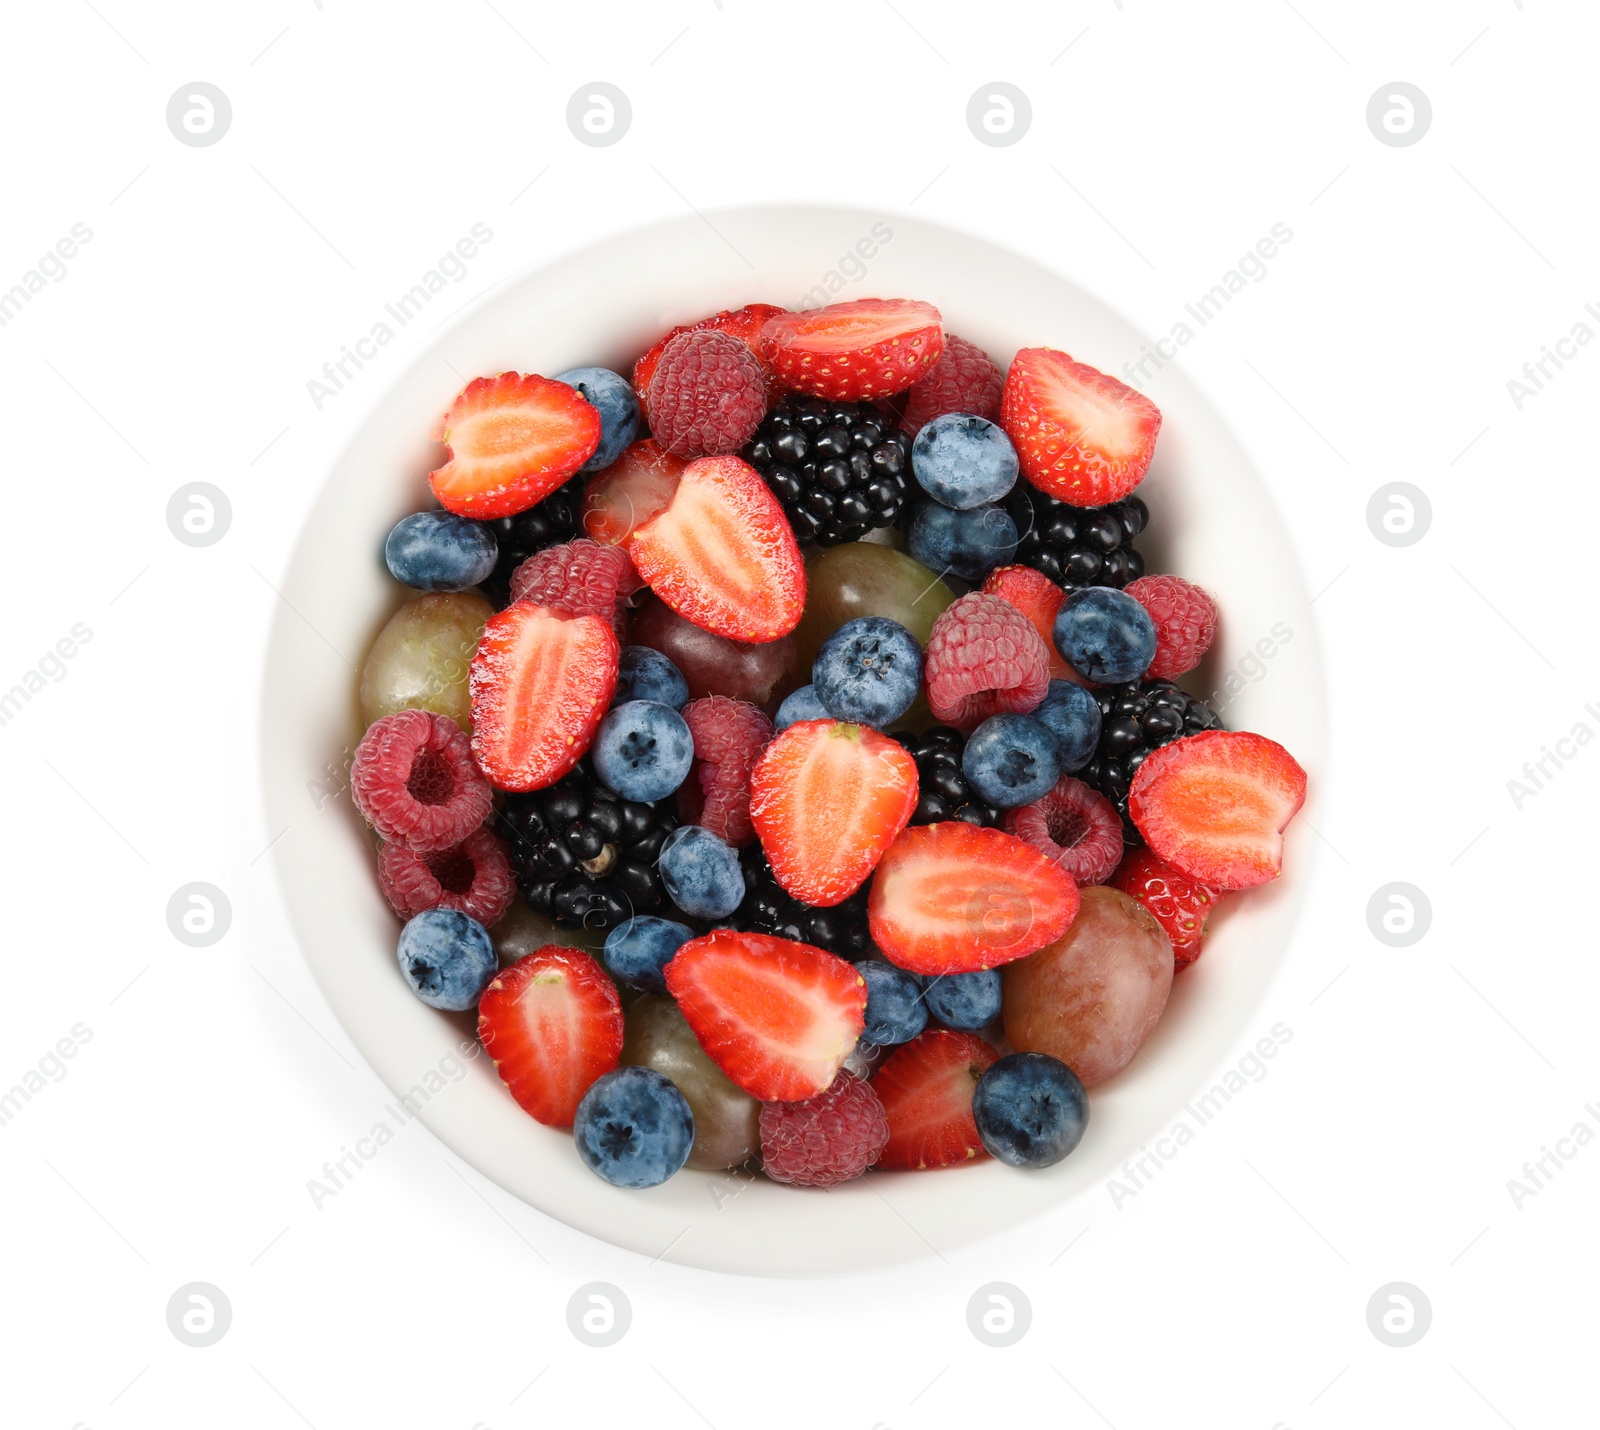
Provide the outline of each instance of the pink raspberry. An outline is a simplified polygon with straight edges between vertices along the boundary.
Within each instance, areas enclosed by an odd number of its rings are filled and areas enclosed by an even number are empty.
[[[749,440],[765,414],[767,403],[767,372],[746,342],[710,328],[681,333],[667,343],[649,385],[648,409],[653,436],[666,451],[688,458],[735,453]]]
[[[948,413],[966,413],[997,421],[1005,374],[981,348],[961,338],[946,333],[944,351],[931,370],[909,388],[901,425],[902,430],[913,436],[931,419]]]
[[[1007,712],[1026,713],[1038,707],[1048,691],[1050,675],[1049,651],[1037,628],[1016,606],[996,596],[975,592],[960,597],[936,618],[923,657],[929,707],[937,720],[968,732],[994,714]]]
[[[775,732],[771,720],[753,704],[715,694],[689,703],[681,712],[693,735],[694,762],[689,775],[677,793],[680,818],[707,828],[730,845],[743,845],[754,835],[750,817],[751,774],[757,759]]]
[[[451,848],[422,854],[399,843],[385,843],[379,853],[378,884],[397,914],[404,920],[435,907],[463,912],[488,928],[498,921],[512,904],[516,891],[506,846],[486,824]]]
[[[644,585],[626,552],[619,546],[605,545],[584,537],[546,548],[520,563],[512,573],[510,588],[511,601],[528,599],[537,605],[563,610],[574,616],[595,615],[610,622],[620,645],[626,643],[626,612],[630,598]]]
[[[1124,851],[1123,827],[1115,806],[1088,785],[1070,776],[1063,776],[1041,800],[1007,812],[1004,823],[1005,830],[1040,850],[1080,886],[1104,883],[1116,870]]]
[[[441,851],[459,843],[486,821],[492,809],[493,791],[473,759],[468,738],[448,716],[408,708],[385,717],[371,725],[358,746],[351,769],[351,794],[360,812],[385,840],[400,843],[420,852]]]
[[[876,1162],[888,1140],[889,1128],[881,1100],[868,1083],[843,1072],[825,1092],[800,1102],[770,1102],[763,1105],[759,1117],[760,1139],[765,1174],[772,1180],[796,1186],[826,1187],[858,1177]]]
[[[1219,613],[1213,598],[1202,588],[1175,575],[1154,575],[1141,577],[1129,583],[1124,590],[1145,608],[1155,623],[1157,635],[1156,654],[1145,674],[1147,678],[1173,680],[1195,668],[1215,639]]]

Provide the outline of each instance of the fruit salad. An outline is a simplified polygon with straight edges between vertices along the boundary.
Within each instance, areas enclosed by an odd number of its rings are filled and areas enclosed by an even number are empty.
[[[624,374],[597,367],[473,379],[443,414],[432,507],[401,519],[384,544],[389,572],[414,594],[380,632],[362,668],[352,798],[377,837],[377,883],[396,914],[399,974],[428,1006],[476,1015],[478,1035],[510,1097],[609,1184],[648,1189],[688,1168],[750,1168],[792,1188],[826,1188],[871,1171],[943,1169],[990,1157],[1024,1170],[1059,1164],[1085,1135],[1092,1091],[1128,1066],[1163,1014],[1175,976],[1201,956],[1212,910],[1281,873],[1285,829],[1305,799],[1305,771],[1267,735],[1231,731],[1182,684],[1214,643],[1220,616],[1211,594],[1174,573],[1147,573],[1135,543],[1150,519],[1140,495],[1162,416],[1145,396],[1054,347],[1023,348],[1003,368],[924,301],[869,299],[798,312],[756,303],[669,331]]]

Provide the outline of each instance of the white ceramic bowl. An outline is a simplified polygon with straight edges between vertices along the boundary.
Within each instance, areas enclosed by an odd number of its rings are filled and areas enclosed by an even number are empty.
[[[465,1059],[473,1019],[431,1011],[410,993],[396,966],[397,923],[375,882],[370,845],[347,796],[326,800],[329,767],[345,764],[358,736],[354,673],[376,631],[404,599],[380,561],[384,534],[402,514],[432,504],[424,478],[440,457],[431,437],[462,378],[510,369],[548,374],[589,363],[622,370],[670,325],[757,300],[790,306],[860,296],[908,296],[934,302],[950,330],[982,345],[1004,366],[1020,345],[1055,345],[1113,374],[1141,350],[1141,334],[1076,284],[986,241],[911,219],[830,208],[752,208],[648,225],[507,281],[440,332],[397,382],[328,475],[288,566],[264,678],[263,778],[270,829],[289,828],[271,851],[300,946],[334,1013],[395,1096],[434,1084],[419,1118],[463,1159],[534,1207],[588,1233],[645,1255],[721,1271],[782,1276],[839,1273],[926,1256],[1013,1227],[1104,1180],[1170,1125],[1252,1023],[1266,985],[1287,948],[1312,849],[1303,824],[1291,829],[1286,875],[1273,886],[1231,899],[1218,916],[1203,960],[1179,978],[1163,1022],[1132,1067],[1091,1096],[1091,1126],[1075,1154],[1048,1172],[1020,1172],[991,1161],[938,1173],[880,1173],[822,1194],[688,1169],[647,1193],[615,1190],[582,1167],[566,1134],[537,1125],[514,1104],[485,1058]],[[1322,667],[1305,587],[1268,493],[1224,423],[1177,369],[1167,368],[1153,392],[1165,415],[1155,463],[1141,491],[1152,511],[1152,533],[1140,541],[1152,571],[1175,570],[1214,591],[1224,614],[1220,642],[1194,686],[1201,693],[1244,682],[1224,712],[1228,726],[1264,732],[1288,745],[1318,778],[1324,751]]]

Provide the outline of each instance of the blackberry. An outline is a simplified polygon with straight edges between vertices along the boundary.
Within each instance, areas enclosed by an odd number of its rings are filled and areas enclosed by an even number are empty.
[[[1127,813],[1128,789],[1135,773],[1149,752],[1183,735],[1222,728],[1221,721],[1203,702],[1162,679],[1103,687],[1095,691],[1103,717],[1097,752],[1076,776],[1113,802],[1122,818],[1125,843],[1132,846],[1143,842]]]
[[[550,788],[523,795],[508,795],[496,819],[499,831],[510,843],[516,879],[532,909],[550,916],[559,927],[607,930],[635,914],[656,913],[668,900],[656,864],[663,840],[678,824],[671,797],[648,803],[621,799],[598,782],[586,755],[573,770]]]
[[[867,900],[870,881],[843,903],[829,908],[813,907],[796,900],[781,888],[759,843],[752,840],[739,854],[746,885],[744,900],[726,923],[739,931],[756,932],[807,943],[853,962],[875,954],[867,927]]]
[[[760,473],[781,502],[801,545],[831,546],[862,538],[871,529],[895,525],[907,503],[911,477],[911,438],[896,429],[894,420],[869,403],[834,403],[793,395],[784,398],[763,421],[741,456]]]
[[[1003,811],[981,799],[969,785],[960,767],[966,738],[958,731],[948,727],[936,726],[924,733],[895,732],[893,736],[907,749],[916,763],[919,777],[919,801],[910,821],[913,826],[955,820],[987,827],[997,827],[1002,823]]]
[[[1002,503],[1015,521],[1019,537],[1015,561],[1034,568],[1067,589],[1098,585],[1120,588],[1144,574],[1144,559],[1130,544],[1147,526],[1150,513],[1142,500],[1134,495],[1103,507],[1075,507],[1052,497],[1020,479]]]
[[[582,500],[586,476],[580,474],[530,508],[513,516],[491,520],[485,523],[498,542],[498,557],[493,572],[481,584],[481,589],[498,608],[508,604],[512,572],[521,562],[547,548],[579,537]]]

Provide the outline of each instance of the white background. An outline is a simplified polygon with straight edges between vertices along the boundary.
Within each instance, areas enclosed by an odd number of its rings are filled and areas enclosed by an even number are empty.
[[[927,1427],[1023,1420],[1071,1426],[1567,1425],[1589,1420],[1599,1148],[1588,1143],[1518,1207],[1506,1184],[1580,1120],[1599,1131],[1591,804],[1600,752],[1588,746],[1518,810],[1505,783],[1600,703],[1593,637],[1591,412],[1600,352],[1586,348],[1518,411],[1505,385],[1600,300],[1593,190],[1595,13],[1579,3],[1100,0],[981,6],[877,0],[392,4],[297,0],[239,6],[69,0],[5,12],[6,203],[0,289],[82,221],[94,237],[0,334],[8,507],[0,687],[10,687],[78,621],[94,636],[0,733],[8,847],[0,1083],[10,1083],[81,1022],[93,1037],[0,1134],[5,1205],[3,1418],[26,1427],[508,1427],[550,1423]],[[1282,1020],[1295,1034],[1269,1071],[1120,1210],[1101,1189],[1010,1237],[858,1280],[794,1283],[718,1278],[620,1252],[554,1224],[461,1166],[415,1123],[319,1211],[305,1182],[373,1123],[387,1095],[334,1023],[286,933],[257,812],[254,711],[275,578],[329,462],[427,330],[506,274],[649,218],[760,200],[842,202],[958,223],[1040,258],[1160,334],[1278,221],[1295,237],[1180,359],[1252,450],[1282,509],[1313,592],[1329,665],[1334,758],[1319,810],[1324,847],[1296,941],[1250,1039]],[[319,412],[305,384],[479,220],[494,230],[467,276]],[[628,93],[634,126],[613,148],[583,147],[565,127],[567,97],[598,78]],[[1002,79],[1031,97],[1033,129],[1010,148],[979,145],[963,118],[974,89]],[[213,948],[188,949],[167,932],[167,898],[193,879],[227,891],[233,926]],[[233,126],[213,148],[184,147],[165,126],[168,96],[198,78],[230,96]],[[234,513],[224,541],[192,550],[167,531],[168,496],[195,479],[223,487]],[[1433,127],[1414,147],[1383,146],[1365,124],[1368,97],[1398,78],[1430,96]],[[584,1347],[566,1329],[567,1298],[593,1280],[624,1290],[634,1323],[614,1348]],[[1367,899],[1393,879],[1423,888],[1434,912],[1424,940],[1393,950],[1368,932]],[[1394,479],[1422,487],[1434,516],[1422,542],[1394,550],[1368,531],[1367,498]],[[1033,1325],[1012,1349],[982,1346],[965,1323],[972,1291],[1000,1280],[1026,1292]],[[191,1280],[222,1287],[234,1310],[227,1336],[198,1350],[167,1330],[167,1299]],[[1427,1336],[1398,1350],[1368,1331],[1367,1300],[1393,1280],[1421,1287],[1433,1309]]]

